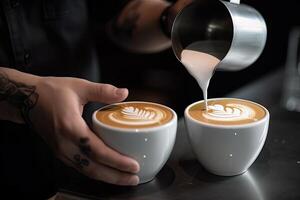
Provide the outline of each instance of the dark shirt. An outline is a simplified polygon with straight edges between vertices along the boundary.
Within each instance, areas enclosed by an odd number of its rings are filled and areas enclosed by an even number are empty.
[[[53,76],[70,76],[84,78],[93,81],[99,81],[99,63],[97,50],[95,41],[100,39],[96,30],[115,15],[124,4],[126,2],[119,0],[105,0],[107,1],[96,0],[0,0],[0,66],[13,68],[26,72],[38,75]],[[36,134],[29,131],[28,127],[8,122],[0,121],[0,187],[10,195],[11,199],[16,195],[20,195],[23,199],[27,197],[30,199],[44,199],[57,190],[57,184],[54,169],[54,158],[47,146]]]
[[[96,28],[116,14],[116,10],[123,4],[121,0],[92,1],[82,0],[1,0],[0,7],[0,66],[12,67],[23,71],[40,75],[74,76],[94,80],[98,80],[98,63],[99,63],[95,45],[95,40],[100,40],[97,37]]]

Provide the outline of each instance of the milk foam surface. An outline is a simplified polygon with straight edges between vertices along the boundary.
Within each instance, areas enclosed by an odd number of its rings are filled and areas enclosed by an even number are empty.
[[[211,120],[224,121],[239,121],[247,119],[251,119],[255,118],[255,110],[248,106],[235,103],[229,103],[224,106],[219,104],[209,105],[208,108],[207,112],[202,112],[203,117]]]
[[[189,108],[188,112],[191,117],[199,121],[212,124],[221,125],[234,125],[245,124],[258,121],[263,118],[266,114],[265,109],[259,105],[249,101],[240,99],[225,98],[221,99],[208,99],[208,107],[207,111],[203,102],[198,103]]]
[[[123,102],[125,103],[111,105],[107,107],[101,109],[97,112],[96,116],[98,120],[105,124],[110,125],[115,127],[126,128],[134,128],[153,127],[164,124],[171,120],[173,118],[173,114],[170,109],[158,104],[154,104],[146,102]]]
[[[143,109],[138,108],[133,106],[128,106],[130,107],[124,107],[121,111],[120,113],[110,113],[109,115],[109,119],[114,122],[126,125],[134,125],[132,126],[139,125],[149,125],[153,124],[158,123],[164,118],[164,114],[161,110],[151,107],[146,107]]]

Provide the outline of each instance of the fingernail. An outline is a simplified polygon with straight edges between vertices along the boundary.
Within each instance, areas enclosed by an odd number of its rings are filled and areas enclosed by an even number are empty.
[[[126,88],[119,88],[116,90],[116,94],[119,96],[122,96],[126,94],[128,91],[128,89]]]
[[[131,185],[138,185],[139,181],[139,177],[138,176],[134,176],[128,180],[128,184]]]

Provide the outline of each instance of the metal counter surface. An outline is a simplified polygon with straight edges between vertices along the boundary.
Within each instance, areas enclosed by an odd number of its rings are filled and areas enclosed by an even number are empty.
[[[261,153],[254,163],[247,172],[241,175],[232,177],[224,177],[212,175],[203,168],[196,159],[193,153],[187,137],[186,129],[183,118],[179,120],[177,136],[176,142],[170,158],[165,166],[153,181],[136,187],[124,187],[116,186],[94,181],[84,178],[74,179],[67,181],[61,188],[61,192],[78,196],[89,199],[111,199],[115,200],[119,199],[142,200],[179,200],[184,199],[193,200],[195,199],[218,200],[293,200],[300,199],[300,113],[286,111],[280,105],[283,71],[277,71],[242,88],[226,96],[230,97],[234,97],[252,100],[265,106],[270,112],[271,117],[269,130],[266,142]]]

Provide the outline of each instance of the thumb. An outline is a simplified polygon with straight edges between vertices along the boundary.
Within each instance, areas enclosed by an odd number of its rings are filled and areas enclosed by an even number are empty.
[[[89,82],[86,87],[85,91],[85,98],[87,102],[91,101],[105,103],[113,103],[122,101],[126,99],[128,95],[128,89],[124,88],[118,88],[114,86],[109,84],[105,84],[95,83]]]

